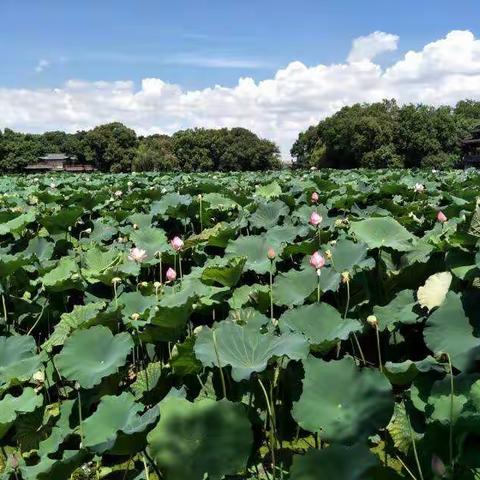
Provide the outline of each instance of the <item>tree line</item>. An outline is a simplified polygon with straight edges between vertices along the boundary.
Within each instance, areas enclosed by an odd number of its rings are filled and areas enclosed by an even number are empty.
[[[375,103],[360,103],[343,108],[300,134],[291,149],[294,168],[325,167],[345,169],[361,167],[370,168],[390,168],[413,167],[447,168],[456,166],[461,157],[460,140],[466,137],[473,126],[480,123],[480,102],[469,100],[460,101],[454,107],[446,106],[435,107],[421,104],[398,105],[394,99]],[[276,144],[244,128],[232,128],[210,129],[198,128],[179,131],[170,136],[158,134],[147,136],[138,136],[135,131],[117,121],[73,134],[57,131],[40,134],[26,134],[7,129],[0,131],[0,173],[21,172],[26,165],[37,162],[38,158],[48,153],[63,153],[77,157],[79,162],[93,163],[100,171],[111,172],[150,171],[226,171],[267,170],[281,168],[280,152]]]
[[[171,136],[163,135],[137,136],[135,131],[118,122],[114,122],[96,127],[88,131],[81,131],[71,134],[60,131],[47,132],[42,134],[27,134],[16,132],[10,129],[0,130],[0,171],[4,173],[22,171],[26,165],[37,162],[39,157],[49,153],[64,153],[70,156],[76,156],[79,162],[91,163],[103,172],[158,171],[230,171],[263,170],[280,168],[281,164],[279,148],[271,141],[260,138],[252,132],[244,128],[205,129],[201,128],[178,131]]]
[[[362,167],[367,168],[397,168],[408,167],[448,168],[457,166],[461,158],[461,140],[467,137],[473,126],[480,124],[480,102],[469,100],[459,101],[455,107],[445,106],[434,107],[422,104],[410,104],[399,106],[395,100],[386,100],[376,103],[360,103],[344,108],[301,133],[291,149],[295,168],[328,167],[345,169]]]

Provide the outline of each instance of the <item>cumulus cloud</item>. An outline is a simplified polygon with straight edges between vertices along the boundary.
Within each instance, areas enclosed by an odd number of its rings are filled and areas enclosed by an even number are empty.
[[[353,41],[352,48],[349,54],[348,59],[349,62],[370,61],[382,53],[396,50],[398,46],[399,36],[379,31],[376,31],[366,36],[362,36],[357,38]]]
[[[55,89],[28,89],[0,88],[0,127],[8,127],[24,131],[44,131],[54,129],[76,130],[87,129],[104,122],[121,121],[144,134],[159,132],[171,133],[179,129],[198,126],[207,127],[243,126],[277,142],[286,158],[291,145],[300,131],[333,113],[343,106],[358,102],[378,101],[384,98],[396,98],[400,103],[419,102],[434,104],[454,103],[463,98],[480,99],[480,41],[470,31],[453,31],[441,39],[428,44],[418,51],[409,51],[399,60],[385,69],[373,61],[380,52],[393,49],[398,44],[395,35],[377,33],[355,40],[347,61],[343,63],[311,66],[295,61],[280,70],[271,78],[257,82],[251,78],[241,78],[234,87],[215,86],[197,90],[188,90],[158,78],[145,78],[138,89],[132,81],[94,82],[72,80]]]

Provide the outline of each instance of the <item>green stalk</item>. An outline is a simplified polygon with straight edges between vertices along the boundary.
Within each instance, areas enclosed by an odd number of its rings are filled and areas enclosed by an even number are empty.
[[[317,273],[317,302],[320,303],[321,292],[320,285],[320,270],[318,269],[316,273]]]
[[[410,435],[412,443],[414,454],[415,459],[417,467],[420,477],[421,480],[424,480],[423,474],[418,455],[415,439],[413,433],[413,428],[412,430],[410,419],[408,419],[408,423]]]
[[[203,230],[203,222],[202,205],[202,196],[200,193],[199,198],[199,215],[200,223],[201,233]]]
[[[79,424],[79,430],[81,442],[80,445],[82,449],[83,447],[84,438],[83,433],[83,421],[82,412],[81,401],[80,390],[80,386],[78,386],[77,393],[78,404]]]
[[[383,369],[381,352],[380,337],[378,326],[379,325],[375,325],[376,338],[377,344],[378,357],[379,363],[379,368],[381,373],[383,373]]]
[[[273,480],[275,480],[276,476],[276,464],[275,451],[276,445],[275,424],[275,420],[273,411],[274,409],[273,405],[271,405],[269,397],[265,387],[259,376],[257,378],[260,386],[263,392],[265,399],[268,413],[270,420],[270,435],[271,439],[270,441],[271,445],[272,469],[272,475]]]
[[[269,281],[270,283],[270,305],[271,321],[273,325],[274,319],[274,314],[273,310],[274,306],[273,299],[273,260],[271,260],[270,263]]]
[[[454,383],[453,370],[450,356],[447,352],[446,356],[448,361],[449,366],[450,382],[450,390],[451,388],[450,397],[450,416],[449,439],[449,443],[450,465],[451,471],[453,472],[454,465],[453,450],[453,431],[454,397]]]
[[[145,456],[143,453],[142,457],[144,468],[146,480],[150,480],[148,467]]]
[[[6,327],[8,327],[8,331],[10,332],[10,329],[8,325],[8,318],[6,306],[5,297],[3,293],[2,294],[2,304],[3,308],[4,320]]]
[[[224,375],[222,368],[218,351],[216,338],[216,334],[215,330],[213,330],[212,335],[215,353],[217,358],[217,361],[220,373],[222,387],[224,398],[227,398],[226,385]]]

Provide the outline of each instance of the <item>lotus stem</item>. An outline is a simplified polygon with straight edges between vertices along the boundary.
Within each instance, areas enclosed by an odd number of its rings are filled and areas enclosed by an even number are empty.
[[[82,408],[81,403],[80,386],[76,384],[77,390],[78,411],[79,417],[79,425],[80,441],[81,439],[80,446],[82,449],[84,441],[83,430],[83,423]]]
[[[383,365],[381,352],[380,335],[379,331],[378,324],[375,325],[376,338],[378,355],[379,367],[381,373],[383,373]]]
[[[276,476],[276,460],[275,455],[276,441],[275,426],[274,407],[271,403],[266,389],[260,377],[257,377],[260,386],[265,398],[268,413],[270,420],[270,432],[271,442],[270,440],[271,447],[270,445],[272,464],[272,476],[273,480],[275,480]]]
[[[226,385],[223,370],[221,364],[217,346],[216,333],[214,329],[212,332],[213,343],[216,356],[221,378],[222,387],[224,398],[227,398]]]
[[[181,253],[179,251],[178,256],[179,270],[180,276],[180,280],[183,280],[182,265]]]
[[[317,269],[317,302],[320,303],[321,293],[320,282],[320,278],[321,270],[319,269]]]
[[[8,325],[8,318],[6,305],[5,298],[4,294],[2,292],[2,301],[3,311],[5,326],[8,327],[8,331],[10,331],[10,329]]]
[[[202,196],[203,195],[199,194],[199,210],[200,228],[201,233],[203,230],[203,222],[202,205]]]
[[[150,480],[148,467],[147,462],[145,456],[145,454],[143,454],[142,457],[144,467],[145,475],[146,480]]]
[[[410,436],[411,438],[414,455],[417,467],[420,477],[421,480],[424,480],[423,474],[417,451],[415,439],[413,434],[413,430],[411,424],[410,419],[408,419],[408,423]]]
[[[410,476],[413,480],[417,480],[416,476],[415,476],[402,459],[397,455],[395,455],[397,459],[405,469]]]
[[[449,365],[450,385],[450,414],[449,437],[449,445],[450,463],[451,471],[453,472],[454,465],[453,450],[453,427],[454,405],[454,384],[453,369],[450,356],[447,352],[446,354],[447,360]]]
[[[272,325],[274,322],[274,314],[273,307],[274,309],[273,294],[273,261],[270,261],[269,281],[270,291],[270,307],[271,319]]]
[[[318,238],[319,248],[321,248],[321,230],[320,223],[317,228]]]

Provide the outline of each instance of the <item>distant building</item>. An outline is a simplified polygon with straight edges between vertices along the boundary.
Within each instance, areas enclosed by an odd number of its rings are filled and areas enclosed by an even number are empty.
[[[465,168],[472,167],[480,167],[480,125],[477,125],[471,132],[471,134],[466,139],[462,140],[461,144],[463,153],[463,164]]]
[[[69,156],[63,153],[52,153],[39,158],[37,163],[30,164],[25,167],[25,170],[31,172],[50,172],[54,171],[75,172],[90,172],[96,170],[93,165],[86,163],[79,163],[76,156]]]

